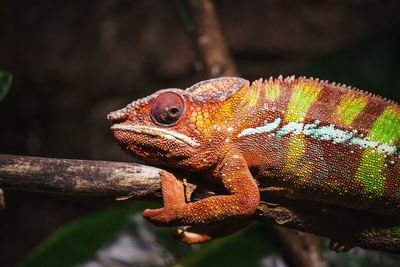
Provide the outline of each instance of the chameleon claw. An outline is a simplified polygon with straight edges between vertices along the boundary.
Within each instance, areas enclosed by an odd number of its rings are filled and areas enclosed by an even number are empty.
[[[180,227],[176,228],[173,234],[174,238],[175,238],[179,241],[189,245],[203,243],[208,241],[212,239],[212,237],[208,235],[203,233],[199,233],[188,231],[192,227],[185,226],[184,227]]]
[[[331,240],[329,244],[329,248],[333,251],[338,252],[336,253],[347,252],[351,249],[355,247],[349,244],[346,244],[340,241],[335,241]]]

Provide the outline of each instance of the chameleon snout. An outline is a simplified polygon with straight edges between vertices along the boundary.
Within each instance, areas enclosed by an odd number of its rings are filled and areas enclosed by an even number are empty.
[[[107,116],[107,118],[110,122],[115,123],[119,123],[124,121],[127,120],[128,116],[124,110],[122,109],[120,110],[114,111],[109,113]]]

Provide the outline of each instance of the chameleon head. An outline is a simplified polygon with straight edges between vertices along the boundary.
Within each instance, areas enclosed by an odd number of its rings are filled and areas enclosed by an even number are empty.
[[[198,170],[204,169],[216,163],[223,154],[228,143],[223,140],[228,140],[233,133],[232,127],[228,127],[226,114],[221,114],[222,107],[226,104],[222,95],[227,87],[232,89],[238,81],[245,81],[237,78],[220,78],[196,84],[186,90],[176,89],[163,89],[145,98],[133,102],[122,109],[110,113],[107,117],[113,124],[111,128],[117,140],[125,150],[136,157],[153,163],[176,167],[183,167]],[[209,90],[205,90],[204,86],[208,86]],[[211,85],[217,88],[213,91]],[[219,85],[218,80],[224,81]],[[230,95],[234,95],[231,89]]]

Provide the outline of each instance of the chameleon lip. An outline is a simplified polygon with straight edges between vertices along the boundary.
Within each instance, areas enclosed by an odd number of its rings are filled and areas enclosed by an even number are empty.
[[[182,143],[185,143],[194,147],[199,145],[200,144],[193,139],[183,134],[173,131],[155,127],[147,126],[128,125],[124,124],[116,124],[111,126],[111,130],[119,130],[135,132],[142,134],[146,134],[166,139],[175,140]]]

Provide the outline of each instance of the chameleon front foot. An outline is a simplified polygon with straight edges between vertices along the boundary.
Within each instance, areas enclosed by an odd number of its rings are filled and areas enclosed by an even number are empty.
[[[143,217],[148,220],[154,224],[158,226],[167,226],[180,225],[179,221],[182,219],[182,208],[180,209],[169,207],[163,207],[165,208],[155,209],[146,209],[143,213]]]
[[[146,209],[143,214],[144,218],[150,221],[156,225],[173,225],[175,221],[179,219],[184,213],[186,203],[185,199],[184,188],[183,183],[178,180],[173,174],[164,171],[160,172],[162,192],[163,196],[164,207],[157,209]]]
[[[242,220],[254,213],[259,203],[260,198],[257,185],[250,172],[243,157],[236,151],[229,152],[223,161],[220,171],[220,178],[224,186],[228,190],[228,195],[221,195],[213,196],[189,203],[186,203],[185,194],[183,183],[178,180],[175,176],[167,172],[161,172],[161,184],[164,203],[164,207],[159,209],[147,210],[143,213],[144,217],[157,225],[168,226],[191,225],[203,225],[218,224],[224,222]]]

